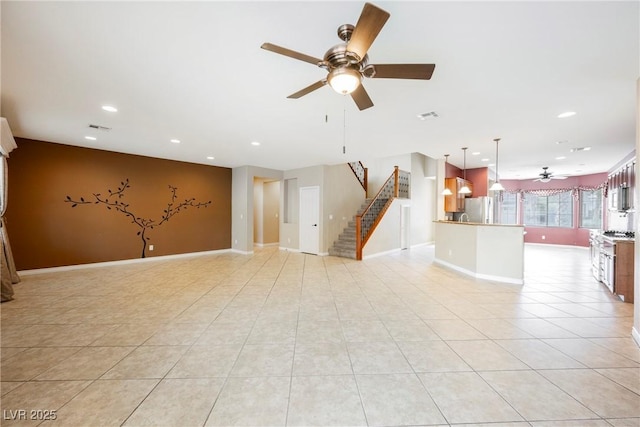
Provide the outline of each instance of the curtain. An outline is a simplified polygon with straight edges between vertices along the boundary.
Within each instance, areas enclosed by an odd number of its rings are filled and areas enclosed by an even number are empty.
[[[1,302],[9,301],[13,299],[13,284],[18,283],[20,279],[16,269],[10,245],[4,216],[7,206],[8,184],[8,176],[7,159],[11,151],[17,147],[7,122],[5,118],[0,118],[0,219],[0,279],[1,284],[0,297]]]

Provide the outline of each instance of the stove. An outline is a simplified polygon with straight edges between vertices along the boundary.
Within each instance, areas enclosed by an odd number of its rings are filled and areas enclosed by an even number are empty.
[[[610,230],[606,230],[601,233],[605,236],[609,237],[618,238],[634,238],[636,234],[632,231],[626,231]]]
[[[606,239],[613,242],[618,241],[622,242],[625,241],[635,241],[635,232],[631,231],[606,230],[602,232],[602,236]]]

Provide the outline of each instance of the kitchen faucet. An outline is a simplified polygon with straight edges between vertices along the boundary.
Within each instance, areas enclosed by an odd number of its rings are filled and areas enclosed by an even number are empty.
[[[468,214],[465,212],[464,212],[460,215],[459,220],[459,222],[463,222],[463,219],[466,215],[466,221],[464,222],[469,222]]]

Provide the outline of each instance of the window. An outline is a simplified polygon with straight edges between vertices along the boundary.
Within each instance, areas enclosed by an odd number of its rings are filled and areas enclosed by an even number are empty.
[[[524,208],[524,223],[528,226],[553,227],[562,227],[571,228],[573,225],[573,202],[570,190],[569,191],[547,196],[541,196],[529,193],[525,195]]]
[[[511,193],[503,192],[502,197],[502,201],[500,205],[500,213],[499,222],[502,224],[518,224],[517,207],[517,193]]]
[[[603,209],[602,202],[602,192],[601,188],[596,190],[580,190],[580,228],[589,228],[598,229],[602,228],[602,213]]]

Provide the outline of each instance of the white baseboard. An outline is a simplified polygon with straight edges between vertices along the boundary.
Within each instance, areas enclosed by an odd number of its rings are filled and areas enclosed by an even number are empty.
[[[390,250],[367,255],[365,257],[363,254],[363,260],[365,260],[391,254],[400,252],[402,250],[398,248]]]
[[[484,280],[519,285],[524,285],[524,279],[518,279],[509,277],[489,275],[478,273],[472,271],[439,259],[434,259],[434,263],[441,265],[448,268],[472,277]]]
[[[280,246],[279,249],[280,250],[284,251],[293,252],[299,253],[300,251],[297,249],[293,248],[289,248]]]
[[[268,247],[279,246],[279,242],[274,242],[276,243],[254,243],[254,246],[261,247]]]
[[[231,249],[230,251],[234,253],[240,254],[243,255],[252,255],[255,253],[252,251],[243,251],[236,249]]]
[[[225,253],[234,251],[230,249],[223,249],[221,250],[217,250],[197,252],[161,256],[121,260],[104,262],[81,264],[65,266],[44,268],[18,271],[18,274],[27,276],[32,275],[56,272],[70,271],[82,269],[125,265],[169,260],[174,259],[186,258]]]

